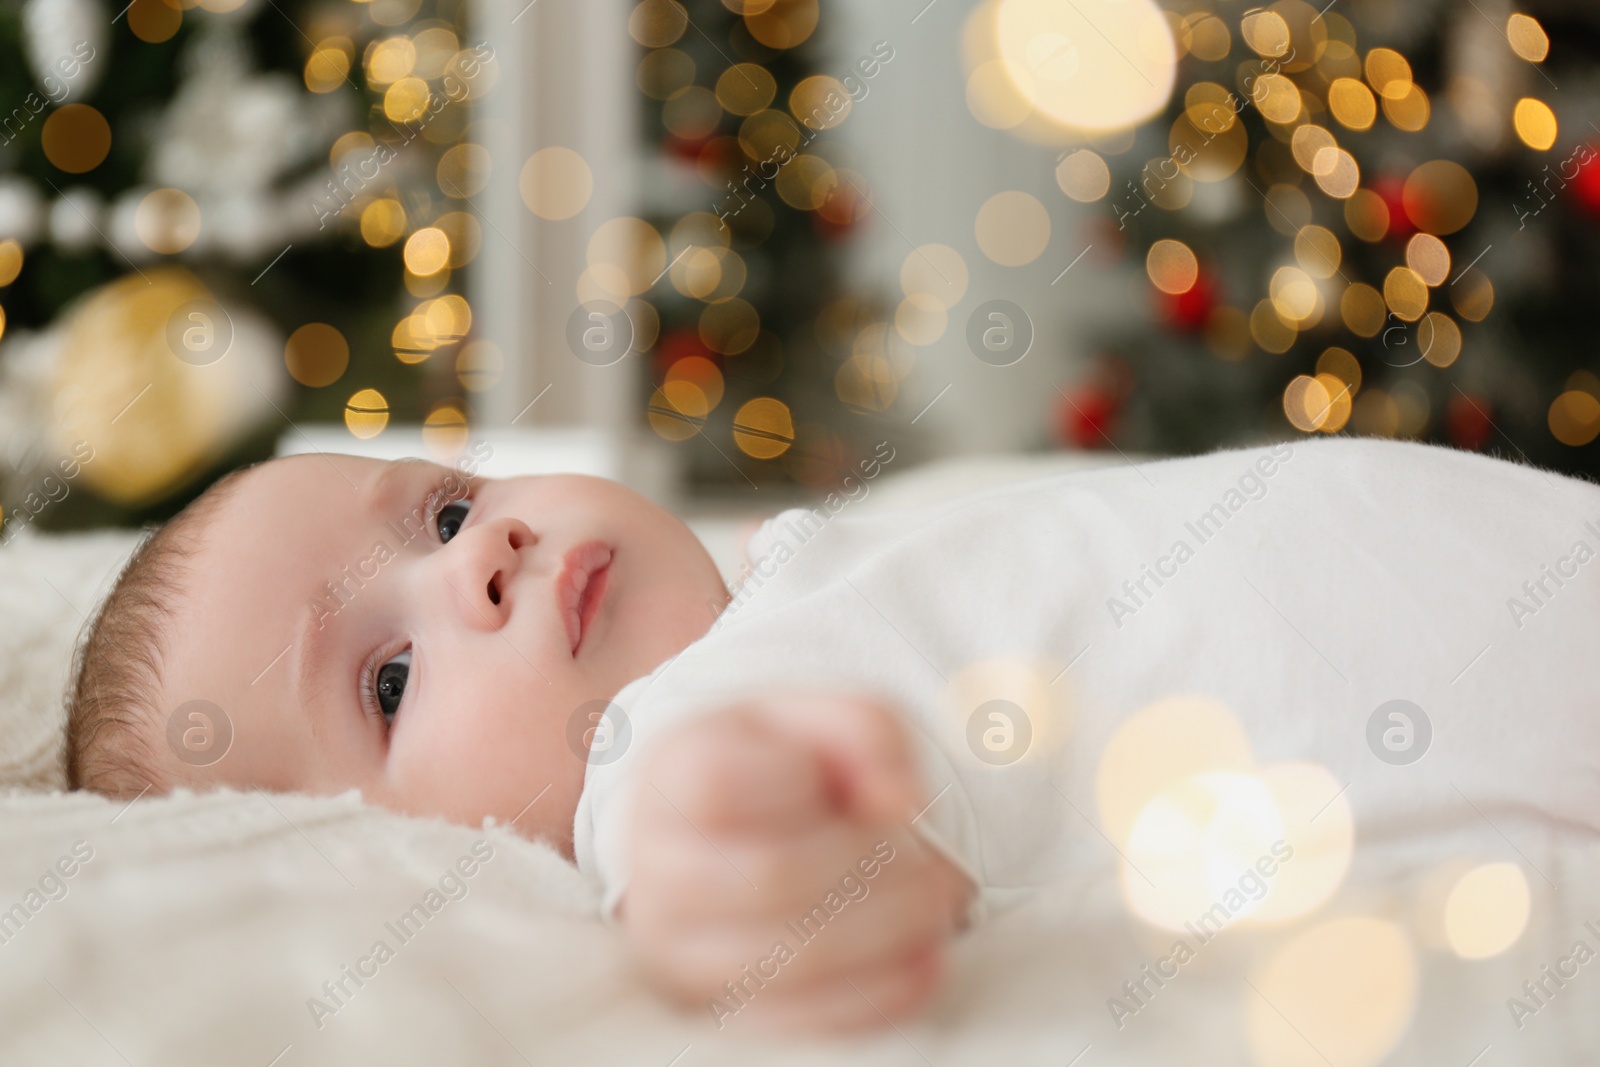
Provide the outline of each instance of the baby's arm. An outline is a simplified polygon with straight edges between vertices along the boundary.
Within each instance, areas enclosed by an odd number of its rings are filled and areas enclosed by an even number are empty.
[[[942,977],[947,941],[963,921],[974,886],[954,865],[917,839],[908,822],[925,805],[906,729],[892,711],[869,699],[833,695],[758,698],[699,718],[662,741],[642,770],[633,822],[632,875],[618,914],[646,968],[670,996],[727,1024],[733,1014],[786,1030],[838,1030],[877,1026],[919,1012],[933,999]]]

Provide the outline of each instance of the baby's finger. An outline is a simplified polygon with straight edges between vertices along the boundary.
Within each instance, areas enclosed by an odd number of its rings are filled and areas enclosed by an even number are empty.
[[[766,1030],[788,1033],[826,1031],[847,1032],[881,1027],[886,1019],[892,1022],[911,1018],[927,1007],[936,997],[946,972],[946,951],[940,941],[929,940],[898,956],[852,974],[835,976],[795,988],[784,984],[788,974],[781,972],[764,986],[752,989],[750,983],[735,989],[739,1002],[725,993],[720,999],[734,1018],[717,1013],[724,1026],[745,1019]]]
[[[857,694],[814,694],[766,698],[759,707],[777,726],[810,743],[822,756],[835,802],[852,817],[868,823],[902,821],[913,817],[923,797],[907,726],[881,699]]]
[[[748,711],[736,709],[708,718],[672,745],[646,774],[645,792],[659,792],[696,833],[713,839],[725,834],[788,833],[807,827],[830,812],[823,769],[810,749]]]

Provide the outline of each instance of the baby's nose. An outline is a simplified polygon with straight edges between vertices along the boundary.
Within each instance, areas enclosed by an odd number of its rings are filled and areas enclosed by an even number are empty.
[[[463,625],[479,630],[497,630],[506,624],[513,606],[512,586],[526,559],[523,550],[537,545],[538,537],[526,524],[515,518],[501,518],[469,526],[458,533],[437,553],[442,580],[448,585],[447,596]]]

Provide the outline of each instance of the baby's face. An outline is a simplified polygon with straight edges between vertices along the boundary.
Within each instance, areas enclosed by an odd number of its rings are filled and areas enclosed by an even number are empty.
[[[587,713],[703,635],[729,596],[713,561],[690,530],[673,515],[616,482],[576,475],[470,480],[452,468],[419,461],[387,462],[316,453],[278,460],[247,472],[203,531],[164,663],[163,709],[202,699],[224,710],[235,734],[225,757],[203,768],[168,752],[167,732],[155,742],[179,782],[322,793],[358,788],[368,801],[409,813],[476,825],[488,814],[530,836],[545,835],[570,857],[572,821],[584,778]]]

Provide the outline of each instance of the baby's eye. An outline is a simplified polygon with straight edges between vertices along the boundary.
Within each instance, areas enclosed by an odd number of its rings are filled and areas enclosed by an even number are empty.
[[[470,508],[470,500],[460,500],[452,502],[441,508],[436,521],[441,542],[448,543],[456,534],[465,520]]]
[[[386,722],[392,723],[404,695],[412,651],[408,649],[383,663],[377,671],[374,684],[376,702]]]

